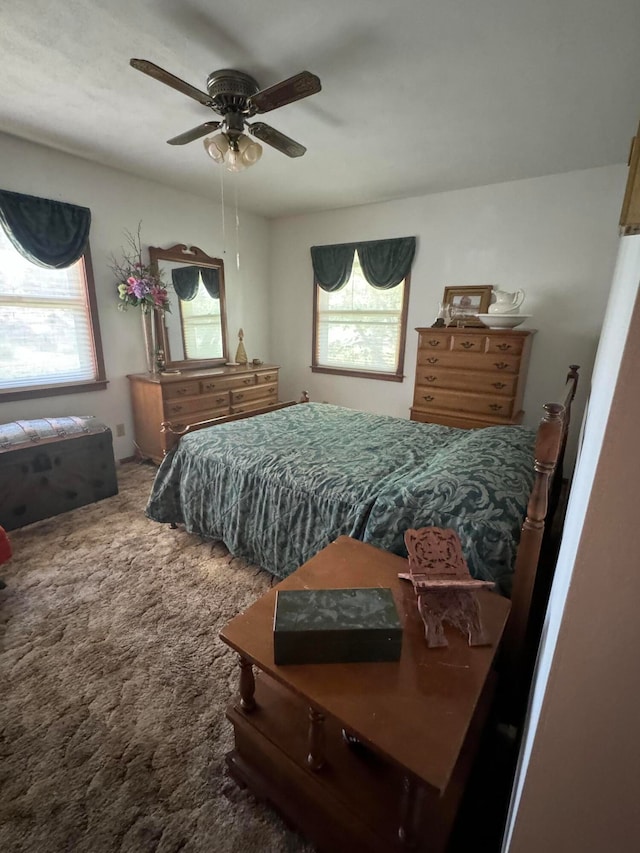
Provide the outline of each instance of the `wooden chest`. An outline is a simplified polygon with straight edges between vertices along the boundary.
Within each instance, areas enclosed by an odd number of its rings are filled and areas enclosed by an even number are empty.
[[[521,423],[523,416],[522,403],[534,330],[493,330],[486,328],[450,328],[418,328],[419,337],[413,405],[411,411],[411,420],[468,428]]]
[[[168,437],[161,432],[161,424],[168,421],[175,427],[188,425],[213,418],[246,413],[264,409],[278,402],[278,367],[273,365],[250,366],[245,367],[220,367],[207,370],[185,370],[178,374],[136,374],[128,376],[133,410],[136,448],[138,457],[151,459],[159,465],[168,447]]]

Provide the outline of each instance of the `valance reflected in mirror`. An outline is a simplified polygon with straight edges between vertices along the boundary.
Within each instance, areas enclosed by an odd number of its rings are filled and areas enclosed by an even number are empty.
[[[208,256],[197,247],[178,244],[168,249],[149,247],[151,264],[158,269],[168,290],[172,311],[159,318],[158,341],[164,352],[166,366],[172,368],[197,368],[228,361],[223,260]]]

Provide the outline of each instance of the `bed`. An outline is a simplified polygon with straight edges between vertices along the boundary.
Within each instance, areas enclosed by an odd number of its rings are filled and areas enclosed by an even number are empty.
[[[537,432],[515,425],[468,430],[361,412],[324,403],[290,405],[252,417],[221,419],[181,428],[164,423],[164,429],[181,438],[165,457],[157,473],[146,510],[148,517],[160,523],[181,524],[190,532],[225,543],[230,552],[264,568],[278,578],[285,577],[340,535],[352,536],[386,550],[405,556],[404,533],[408,528],[433,526],[453,528],[459,535],[471,573],[476,578],[494,581],[501,592],[518,600],[522,593],[512,585],[517,574],[529,601],[548,503],[555,506],[572,401],[578,378],[578,367],[572,364],[560,402],[548,404]]]
[[[405,556],[404,533],[409,527],[437,526],[454,528],[460,537],[473,576],[494,581],[508,594],[517,544],[533,480],[534,432],[523,427],[501,426],[478,430],[466,430],[362,412],[323,403],[307,403],[188,433],[165,458],[157,474],[146,513],[154,521],[184,524],[187,531],[224,542],[230,552],[262,567],[280,579],[288,575],[341,534]]]

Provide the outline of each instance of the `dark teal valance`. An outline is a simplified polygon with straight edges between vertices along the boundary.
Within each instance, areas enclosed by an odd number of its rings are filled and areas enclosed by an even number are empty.
[[[354,244],[342,244],[340,245],[317,246],[311,247],[311,254],[315,280],[318,285],[326,291],[332,292],[341,289],[346,283],[351,273],[355,248]]]
[[[354,252],[357,250],[363,272],[370,285],[380,289],[390,289],[398,285],[409,274],[415,253],[416,240],[414,236],[384,240],[310,247],[315,281],[323,290],[331,292],[341,289],[346,283],[350,276],[353,263]]]
[[[185,266],[172,269],[171,274],[173,286],[181,301],[190,301],[195,298],[199,287],[200,277],[206,290],[212,298],[219,299],[220,287],[219,270],[214,268],[191,266]]]
[[[8,191],[0,189],[0,223],[17,251],[29,261],[41,267],[58,269],[68,267],[78,261],[87,249],[91,219],[90,209],[66,203]]]

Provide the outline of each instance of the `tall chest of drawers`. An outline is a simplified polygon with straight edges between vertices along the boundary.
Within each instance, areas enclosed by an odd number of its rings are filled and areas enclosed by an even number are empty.
[[[443,328],[418,328],[419,339],[413,405],[411,411],[412,420],[466,428],[473,428],[504,424],[520,424],[523,417],[522,405],[534,330],[493,330],[486,328]]]
[[[185,426],[214,418],[247,413],[267,408],[278,403],[278,367],[274,365],[262,365],[256,368],[250,365],[246,367],[222,367],[205,370],[186,370],[178,374],[134,374],[128,376],[134,418],[135,440],[137,455],[159,463],[172,442],[168,436],[161,432],[161,423],[168,422],[175,426]]]

